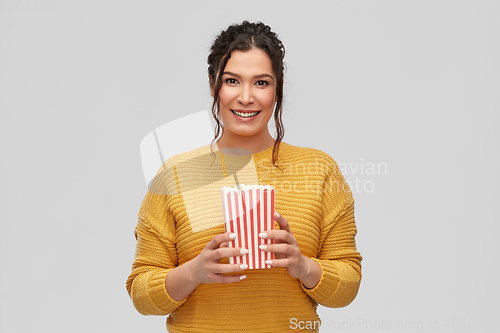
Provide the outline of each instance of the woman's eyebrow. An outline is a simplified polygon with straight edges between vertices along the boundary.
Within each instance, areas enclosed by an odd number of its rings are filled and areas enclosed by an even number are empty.
[[[274,77],[272,75],[265,73],[263,74],[262,74],[254,76],[254,78],[259,78],[268,77],[273,80],[274,80]],[[238,78],[240,78],[242,77],[238,74],[232,72],[226,71],[222,73],[224,74],[222,75],[229,75],[234,76]]]
[[[274,77],[272,75],[268,74],[263,74],[255,76],[255,78],[259,78],[268,77],[273,80],[274,80]]]

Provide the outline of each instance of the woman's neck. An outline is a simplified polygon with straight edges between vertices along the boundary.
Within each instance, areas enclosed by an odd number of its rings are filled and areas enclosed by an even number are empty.
[[[216,143],[217,149],[226,148],[237,148],[246,150],[253,154],[263,151],[273,146],[275,141],[268,132],[267,135],[262,139],[251,139],[247,137],[243,137],[237,136],[232,137],[229,135],[224,134]]]

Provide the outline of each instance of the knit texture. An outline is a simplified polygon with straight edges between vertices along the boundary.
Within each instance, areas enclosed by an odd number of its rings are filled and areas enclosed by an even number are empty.
[[[135,234],[137,241],[136,252],[131,273],[126,282],[127,290],[137,310],[144,315],[168,315],[167,328],[169,332],[289,332],[293,326],[293,332],[318,332],[320,328],[305,328],[306,324],[320,321],[316,311],[318,303],[327,307],[344,307],[353,301],[357,294],[361,278],[361,254],[356,250],[355,237],[357,232],[354,216],[354,201],[350,190],[333,158],[320,150],[295,146],[282,142],[280,146],[278,165],[281,169],[272,166],[272,147],[262,152],[244,156],[229,156],[217,151],[213,155],[208,145],[193,151],[178,155],[165,162],[150,186],[140,208]],[[276,190],[275,210],[286,218],[303,254],[317,262],[322,270],[321,280],[313,289],[307,289],[298,279],[289,277],[285,268],[272,268],[242,271],[248,278],[232,284],[201,284],[184,301],[174,301],[165,290],[165,279],[170,270],[196,257],[214,236],[225,232],[222,217],[219,187],[234,186],[235,182],[247,184],[273,185]],[[229,263],[226,257],[220,263]],[[304,330],[297,327],[300,321]],[[275,222],[276,230],[280,226]]]

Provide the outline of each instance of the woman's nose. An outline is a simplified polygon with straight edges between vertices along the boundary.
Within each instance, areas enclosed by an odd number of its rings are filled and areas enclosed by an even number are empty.
[[[237,101],[244,105],[250,104],[254,102],[254,97],[253,99],[251,88],[249,87],[242,87],[240,94]]]

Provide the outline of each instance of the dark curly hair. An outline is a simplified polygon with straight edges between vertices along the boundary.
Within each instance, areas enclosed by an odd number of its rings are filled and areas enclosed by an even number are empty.
[[[268,55],[271,60],[273,70],[276,77],[276,106],[274,116],[277,135],[273,148],[273,155],[272,162],[274,166],[278,158],[279,146],[284,136],[284,128],[282,122],[283,85],[285,48],[283,44],[276,33],[272,32],[270,27],[262,22],[252,23],[244,21],[240,24],[233,24],[219,34],[216,38],[210,49],[211,53],[208,57],[208,71],[210,83],[210,87],[213,93],[212,114],[216,122],[215,136],[211,144],[211,149],[214,142],[224,132],[218,113],[220,107],[219,92],[222,85],[222,74],[224,69],[234,50],[245,51],[255,48],[261,49]]]

